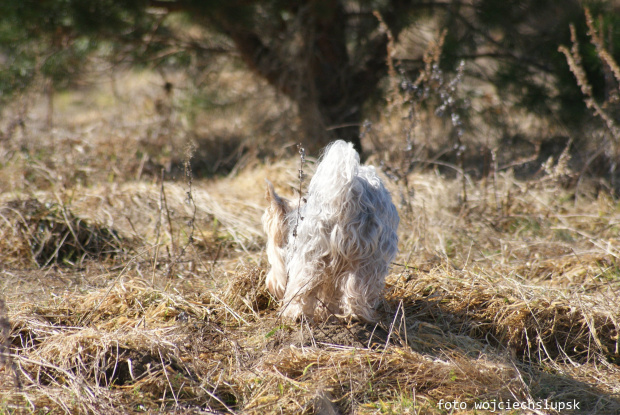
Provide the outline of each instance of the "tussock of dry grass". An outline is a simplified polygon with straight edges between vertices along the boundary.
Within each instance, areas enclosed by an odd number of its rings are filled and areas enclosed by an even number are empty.
[[[197,204],[195,241],[180,255],[191,229],[186,222],[193,216],[183,183],[163,183],[168,208],[162,208],[160,184],[132,183],[89,188],[71,201],[70,209],[89,221],[111,225],[123,236],[136,236],[136,255],[92,277],[71,291],[60,289],[45,301],[33,305],[11,294],[7,313],[9,354],[16,370],[6,364],[0,373],[5,412],[26,408],[74,413],[125,413],[131,411],[193,411],[208,410],[237,413],[446,413],[437,404],[455,399],[468,403],[514,400],[578,400],[584,410],[572,413],[614,413],[620,409],[619,329],[617,243],[618,206],[610,199],[585,197],[576,202],[549,187],[523,189],[508,175],[493,190],[471,183],[469,204],[461,207],[452,190],[458,184],[428,172],[410,177],[416,193],[402,204],[401,250],[390,278],[378,327],[332,321],[315,327],[306,323],[288,325],[279,320],[276,303],[263,286],[266,270],[259,234],[262,192],[250,178],[275,175],[286,190],[287,177],[257,166],[240,172],[239,178],[198,186],[193,196]],[[391,183],[395,196],[401,190]]]
[[[112,224],[127,235],[134,235],[148,241],[155,241],[158,228],[168,241],[172,239],[183,240],[189,232],[188,221],[194,218],[200,229],[194,234],[196,238],[207,238],[207,234],[217,232],[230,239],[242,249],[256,249],[258,242],[262,240],[262,230],[254,217],[260,214],[260,207],[247,204],[238,199],[216,199],[208,188],[197,188],[192,191],[193,204],[187,202],[188,185],[178,182],[164,182],[165,201],[164,202],[160,183],[131,182],[120,185],[104,185],[82,190],[80,196],[73,199],[71,203],[75,210],[98,221],[108,224]],[[172,223],[172,235],[168,221],[168,215]],[[195,218],[193,212],[194,204],[196,209]],[[124,214],[116,215],[120,211]]]
[[[55,203],[48,203],[44,204],[35,199],[27,200],[12,200],[0,206],[0,216],[2,220],[0,224],[1,252],[0,258],[6,266],[15,268],[19,266],[28,266],[34,263],[40,266],[46,266],[52,263],[80,263],[87,257],[105,258],[113,256],[122,251],[123,244],[115,230],[94,224],[90,224],[74,216],[71,212]]]
[[[171,107],[166,116],[156,112],[154,105],[139,108],[143,95],[137,94],[117,125],[109,112],[59,116],[57,131],[44,136],[38,152],[28,141],[38,128],[36,122],[10,143],[0,143],[0,155],[10,156],[0,170],[0,291],[5,300],[0,299],[0,413],[34,412],[112,414],[142,412],[274,414],[278,413],[447,414],[438,402],[456,400],[467,403],[468,410],[452,412],[474,414],[475,402],[544,400],[581,402],[581,408],[563,413],[617,414],[620,410],[620,241],[620,209],[618,202],[585,178],[574,188],[575,173],[553,162],[535,179],[519,182],[508,169],[481,181],[448,179],[437,170],[414,171],[399,181],[385,178],[401,215],[399,256],[394,262],[377,326],[332,320],[322,324],[281,322],[277,304],[263,286],[267,268],[260,218],[264,207],[264,180],[268,177],[285,196],[296,197],[298,159],[286,158],[266,164],[251,151],[241,158],[229,176],[211,180],[194,179],[191,189],[181,173],[176,180],[160,180],[161,170],[185,152],[184,128]],[[226,132],[226,120],[209,127],[210,117],[199,128]],[[463,182],[468,200],[462,200]]]
[[[473,405],[474,401],[541,398],[548,387],[609,411],[619,407],[614,397],[619,371],[617,365],[599,358],[611,355],[603,349],[591,346],[589,358],[564,346],[569,365],[557,356],[542,355],[544,342],[532,342],[529,349],[538,353],[538,364],[508,353],[516,348],[512,340],[529,331],[539,336],[545,328],[555,339],[577,325],[582,332],[571,340],[584,346],[592,335],[583,326],[583,313],[571,324],[558,320],[557,305],[508,302],[533,296],[537,293],[517,293],[518,284],[499,287],[483,280],[474,285],[462,282],[469,278],[449,279],[440,268],[423,277],[399,276],[389,290],[384,321],[377,327],[349,326],[336,322],[314,327],[281,325],[262,285],[257,285],[265,275],[260,268],[241,269],[222,291],[180,294],[151,287],[149,282],[132,277],[122,278],[110,286],[81,295],[61,296],[46,304],[26,306],[11,313],[13,356],[25,387],[24,391],[10,388],[6,408],[25,405],[24,396],[37,408],[55,408],[72,412],[124,412],[132,408],[156,410],[161,405],[179,408],[205,405],[216,410],[249,413],[275,413],[279,407],[287,413],[313,413],[322,406],[338,412],[373,413],[378,411],[438,413],[438,400],[463,400]],[[593,329],[601,331],[600,320],[590,315]],[[10,386],[10,371],[3,374]],[[565,376],[564,370],[570,370],[575,376]],[[540,364],[548,369],[534,369]],[[524,317],[529,312],[535,319]]]
[[[460,326],[462,331],[475,338],[487,339],[503,344],[516,355],[521,356],[527,360],[544,361],[568,360],[581,362],[603,358],[612,363],[617,363],[620,357],[618,335],[620,329],[616,305],[613,298],[602,295],[569,294],[558,290],[528,285],[508,278],[497,279],[474,271],[464,272],[438,268],[423,276],[408,272],[391,287],[389,299],[407,299],[412,302],[420,302],[435,315],[448,319],[450,324]]]

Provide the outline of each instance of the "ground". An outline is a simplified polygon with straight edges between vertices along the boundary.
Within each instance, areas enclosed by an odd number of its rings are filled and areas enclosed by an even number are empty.
[[[433,166],[414,170],[397,179],[378,153],[368,158],[380,169],[401,215],[399,254],[393,263],[376,325],[336,320],[316,324],[283,322],[278,315],[278,304],[264,288],[267,265],[260,219],[264,206],[264,179],[269,178],[280,192],[294,197],[301,160],[292,151],[272,152],[237,140],[239,154],[224,161],[228,143],[258,125],[215,114],[189,126],[159,94],[155,75],[133,73],[119,80],[120,98],[101,85],[57,95],[52,127],[36,96],[28,112],[5,112],[5,132],[13,119],[23,118],[0,143],[0,313],[3,343],[0,371],[0,413],[13,413],[316,413],[473,414],[497,412],[516,414],[616,414],[620,412],[620,241],[620,203],[597,181],[568,170],[559,160],[526,179],[516,179],[512,169],[500,169],[481,179],[454,177]],[[266,124],[281,102],[257,116]],[[310,154],[303,170],[311,176],[314,161]],[[229,111],[241,115],[256,101]],[[279,145],[290,150],[294,139],[288,138]],[[262,142],[273,145],[279,141],[271,135]],[[215,164],[230,165],[224,176]]]

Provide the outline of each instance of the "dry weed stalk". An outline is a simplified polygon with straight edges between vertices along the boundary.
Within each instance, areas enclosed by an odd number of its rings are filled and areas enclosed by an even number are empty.
[[[461,201],[467,202],[467,176],[464,169],[464,153],[466,149],[463,139],[465,128],[463,120],[463,110],[465,102],[458,98],[458,87],[463,82],[465,65],[461,61],[454,76],[449,80],[440,67],[441,56],[447,31],[443,29],[436,41],[431,43],[425,51],[423,57],[424,66],[415,80],[411,81],[402,70],[398,75],[395,70],[391,51],[394,46],[388,42],[388,64],[390,80],[390,87],[386,98],[387,102],[386,113],[388,118],[402,111],[406,114],[398,121],[404,135],[404,149],[399,151],[396,162],[383,166],[387,176],[403,183],[405,196],[403,200],[411,212],[411,191],[408,176],[416,164],[428,165],[432,164],[445,166],[454,169],[461,178]],[[455,151],[457,165],[435,160],[420,159],[420,144],[427,140],[423,137],[418,137],[418,130],[422,124],[422,115],[427,107],[434,108],[434,115],[442,119],[449,119],[452,147],[443,153]]]
[[[22,386],[21,378],[11,352],[10,333],[11,335],[11,325],[8,316],[8,311],[4,299],[0,296],[0,365],[2,365],[13,372],[14,378],[14,387],[21,392]]]
[[[588,29],[588,34],[593,45],[595,46],[598,57],[607,65],[606,71],[610,71],[615,78],[616,82],[620,84],[620,68],[611,55],[605,47],[605,43],[603,37],[603,21],[602,16],[599,16],[599,21],[601,26],[600,31],[596,29],[594,20],[588,7],[583,11],[585,12],[586,22]],[[605,105],[610,102],[617,101],[620,97],[618,96],[620,90],[613,90],[608,92],[612,95],[608,97],[609,102],[602,105]]]
[[[298,172],[299,185],[298,189],[299,197],[297,209],[297,215],[295,225],[292,232],[294,239],[293,245],[295,243],[297,234],[297,229],[301,220],[305,219],[301,215],[301,206],[302,202],[306,204],[306,200],[303,196],[303,184],[305,177],[304,171],[303,170],[306,159],[305,149],[300,142],[297,146],[300,157],[300,162]],[[293,246],[294,251],[294,245]]]
[[[561,46],[557,49],[564,54],[570,69],[574,76],[581,90],[586,107],[592,110],[593,114],[601,119],[611,139],[609,143],[610,157],[611,164],[610,169],[611,188],[615,190],[615,178],[620,146],[620,126],[618,122],[606,107],[619,101],[620,87],[620,68],[605,47],[602,34],[597,29],[589,9],[585,7],[586,22],[591,43],[595,46],[599,58],[604,64],[604,70],[611,71],[616,81],[616,90],[611,90],[606,102],[599,103],[595,98],[584,68],[583,68],[575,26],[571,23],[570,28],[572,46],[570,50],[565,46]]]
[[[192,216],[188,223],[190,227],[190,232],[188,238],[188,244],[184,247],[182,253],[193,241],[193,237],[195,229],[195,224],[197,208],[194,200],[192,191],[193,179],[193,174],[191,166],[191,161],[193,157],[195,150],[195,145],[192,143],[188,143],[186,150],[186,156],[184,162],[184,169],[188,187],[187,194],[187,204],[192,206]]]
[[[399,82],[397,73],[395,68],[394,61],[395,42],[393,34],[384,20],[379,11],[375,10],[373,14],[379,22],[379,29],[388,37],[386,56],[386,64],[388,68],[388,79],[390,83],[386,99],[387,103],[388,112],[391,112],[396,104],[396,99],[398,96],[398,92]]]
[[[541,167],[545,174],[541,179],[533,183],[532,186],[540,186],[544,187],[550,184],[554,187],[556,191],[562,187],[566,187],[570,185],[574,174],[569,167],[569,163],[571,158],[570,151],[573,142],[571,138],[567,143],[561,154],[559,155],[555,164],[553,156],[550,157]],[[575,194],[578,192],[575,189]]]
[[[305,149],[300,142],[297,146],[299,155],[298,184],[299,182],[298,193],[298,205],[296,211],[295,225],[292,230],[293,244],[292,251],[294,251],[296,246],[297,238],[297,232],[300,222],[304,220],[301,214],[302,201],[304,204],[307,202],[305,197],[303,195],[303,183],[305,178],[305,174],[303,170],[305,163],[306,157]],[[285,288],[288,284],[289,280],[288,269],[287,271]],[[283,310],[291,304],[287,303],[283,305]]]
[[[155,244],[156,248],[154,253],[152,269],[152,287],[155,283],[155,271],[158,265],[159,254],[160,248],[160,243],[162,223],[162,214],[164,206],[164,201],[163,197],[164,191],[164,171],[162,168],[160,178],[161,181],[159,197],[159,209],[155,226],[155,230],[156,236]]]
[[[186,193],[185,204],[191,208],[191,217],[186,222],[186,226],[190,228],[187,234],[187,241],[177,253],[174,247],[174,236],[172,233],[172,225],[169,226],[171,235],[173,251],[173,256],[172,261],[169,267],[168,275],[171,276],[175,267],[176,263],[182,260],[188,247],[194,243],[194,237],[197,208],[193,195],[193,175],[191,165],[191,160],[195,151],[195,145],[192,143],[188,143],[185,152],[184,167],[184,171],[188,189]],[[162,182],[162,194],[165,196],[163,188],[163,179]],[[168,220],[170,224],[170,214],[167,213]],[[166,210],[168,211],[167,202],[166,204]],[[182,244],[180,240],[178,244]]]

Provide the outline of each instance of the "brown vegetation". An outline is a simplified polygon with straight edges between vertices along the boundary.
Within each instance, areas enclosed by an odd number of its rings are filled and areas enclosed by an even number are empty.
[[[385,166],[386,180],[401,214],[400,253],[392,267],[378,326],[333,321],[320,325],[282,323],[277,316],[277,304],[264,288],[266,260],[260,222],[265,176],[290,195],[299,187],[297,157],[262,158],[274,141],[261,118],[234,122],[230,112],[211,117],[230,121],[207,130],[213,135],[243,131],[248,140],[230,175],[214,179],[186,176],[181,166],[192,154],[185,144],[200,141],[171,111],[162,116],[155,109],[150,75],[128,74],[132,100],[94,106],[57,103],[56,130],[37,129],[46,117],[35,108],[23,128],[1,143],[0,193],[0,335],[0,413],[87,413],[100,414],[161,411],[183,413],[377,413],[411,414],[486,413],[474,408],[475,403],[517,401],[580,402],[580,408],[560,412],[611,414],[620,412],[620,241],[620,208],[617,200],[594,181],[571,170],[567,151],[551,159],[526,181],[517,180],[512,169],[494,167],[480,180],[473,180],[461,166],[437,159],[418,162],[423,153],[389,152],[389,147],[407,130],[420,142],[421,118],[413,125],[397,111],[408,111],[406,103],[386,117],[401,124],[378,124],[371,131],[378,150],[372,159]],[[265,108],[286,108],[286,104],[256,88]],[[456,400],[467,404],[467,409],[452,412],[444,403]],[[251,114],[249,106],[239,105],[231,113]],[[443,174],[440,163],[458,174]],[[311,175],[313,159],[303,169]],[[543,408],[532,413],[560,413]],[[218,148],[203,146],[206,155]],[[86,92],[66,96],[68,102]]]

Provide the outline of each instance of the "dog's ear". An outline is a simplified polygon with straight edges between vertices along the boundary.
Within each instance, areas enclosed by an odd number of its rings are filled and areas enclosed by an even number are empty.
[[[279,197],[275,192],[273,185],[270,181],[266,179],[267,190],[266,191],[266,200],[271,204],[275,199]]]
[[[272,183],[268,180],[266,180],[267,187],[266,194],[266,199],[269,203],[271,208],[279,212],[283,215],[285,215],[290,211],[290,207],[288,202],[286,199],[282,198],[276,193]]]

